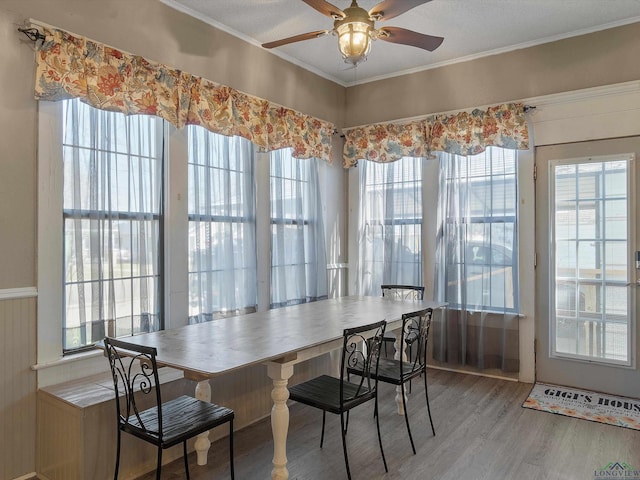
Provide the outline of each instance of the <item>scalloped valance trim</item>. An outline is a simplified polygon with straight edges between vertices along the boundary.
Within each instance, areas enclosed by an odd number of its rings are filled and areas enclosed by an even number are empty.
[[[489,146],[497,146],[510,149],[529,149],[528,127],[524,113],[524,105],[519,103],[510,103],[490,107],[485,110],[476,109],[470,112],[462,112],[451,114],[432,115],[423,120],[406,123],[387,123],[371,125],[351,129],[345,132],[344,159],[344,168],[354,167],[359,159],[363,159],[382,163],[395,161],[405,156],[414,157],[428,156],[430,152],[441,151],[462,155],[474,155],[482,152]]]
[[[294,149],[294,158],[318,157],[331,163],[331,140],[335,128],[333,124],[196,76],[58,29],[42,27],[46,38],[38,50],[35,92],[35,99],[53,101],[76,98],[96,108],[130,114],[147,114],[159,116],[180,129],[189,124],[201,126],[213,132],[225,135],[237,135],[248,139],[264,151],[289,147]]]

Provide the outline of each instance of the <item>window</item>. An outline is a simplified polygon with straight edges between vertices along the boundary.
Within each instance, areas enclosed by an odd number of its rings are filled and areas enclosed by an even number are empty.
[[[631,242],[633,211],[629,186],[632,176],[630,170],[631,156],[559,161],[551,163],[551,223],[552,239],[551,271],[555,278],[551,292],[552,352],[558,356],[586,359],[606,363],[630,364],[631,339],[630,302],[631,271],[628,259],[632,257]]]
[[[481,154],[469,157],[440,153],[440,175],[437,268],[436,286],[439,299],[448,302],[450,307],[482,311],[518,311],[518,299],[517,198],[517,151],[491,147]]]
[[[138,115],[132,116],[97,110],[78,101],[64,101],[63,110],[63,219],[64,252],[63,273],[64,279],[63,350],[68,351],[88,346],[108,335],[120,336],[162,329],[162,293],[161,270],[162,247],[163,135],[163,122],[155,117]]]
[[[316,159],[302,160],[292,158],[292,149],[282,149],[270,153],[270,208],[271,238],[271,308],[317,300],[327,296],[327,269],[324,236]]]
[[[362,295],[381,295],[380,284],[392,284],[422,285],[422,165],[423,159],[406,157],[391,163],[360,162],[358,166],[360,173],[360,221],[358,238],[359,258],[357,292]]]
[[[189,205],[189,322],[194,323],[211,320],[217,315],[225,315],[255,311],[257,302],[254,165],[253,145],[247,140],[239,137],[228,137],[212,133],[200,127],[189,126],[189,152],[188,179]]]
[[[64,355],[87,349],[106,335],[125,336],[257,310],[260,300],[265,308],[315,300],[327,296],[327,266],[316,160],[293,160],[290,150],[259,154],[254,145],[243,138],[220,136],[195,125],[178,131],[157,117],[101,111],[77,101],[39,103],[40,145],[38,163],[39,200],[38,211],[38,309],[53,314],[38,316],[38,362],[55,366]],[[257,205],[271,209],[271,221],[256,222]],[[90,371],[103,370],[103,362],[95,360]],[[265,289],[259,297],[258,273]],[[265,239],[263,248],[257,248],[257,238]]]

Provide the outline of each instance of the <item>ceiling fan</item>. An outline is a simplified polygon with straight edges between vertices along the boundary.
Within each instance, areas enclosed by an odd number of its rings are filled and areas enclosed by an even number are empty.
[[[301,0],[321,13],[335,20],[333,29],[310,32],[262,44],[263,47],[269,49],[296,42],[317,38],[332,33],[338,36],[338,47],[345,61],[354,65],[366,59],[371,47],[371,40],[379,39],[388,42],[413,46],[430,51],[434,50],[440,46],[444,39],[440,37],[423,34],[399,27],[387,27],[375,28],[375,22],[390,19],[431,0],[383,0],[368,11],[358,6],[357,1],[353,0],[348,8],[342,10],[324,0]]]

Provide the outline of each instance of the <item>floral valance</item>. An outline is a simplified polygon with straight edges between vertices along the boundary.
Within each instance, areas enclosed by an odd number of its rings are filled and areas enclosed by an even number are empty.
[[[216,83],[57,29],[43,29],[46,37],[37,55],[37,67],[35,91],[36,99],[52,101],[73,98],[77,98],[99,109],[116,111],[128,114],[150,114],[159,116],[179,128],[189,124],[198,125],[216,133],[241,136],[248,139],[265,151],[288,147],[293,148],[295,158],[316,157],[331,161],[331,139],[335,128],[332,124]]]
[[[428,154],[428,124],[424,121],[401,124],[390,123],[370,125],[349,130],[345,132],[344,158],[344,167],[353,167],[359,158],[383,163],[395,161],[405,156],[420,157]]]
[[[378,124],[355,128],[345,132],[344,161],[345,169],[355,165],[359,159],[363,159],[380,162],[392,162],[406,156],[427,156],[430,152],[441,151],[463,155],[472,155],[480,153],[490,146],[496,146],[512,149],[529,149],[528,129],[522,104],[503,104],[483,110],[476,109],[471,112],[463,112],[430,116],[423,120],[403,124],[395,123]]]

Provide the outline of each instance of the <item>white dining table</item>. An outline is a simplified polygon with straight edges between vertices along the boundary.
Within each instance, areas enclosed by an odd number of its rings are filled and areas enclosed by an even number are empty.
[[[126,340],[133,343],[156,347],[158,364],[182,370],[186,378],[197,381],[195,397],[205,401],[211,401],[211,388],[209,379],[257,364],[265,364],[268,376],[273,381],[271,421],[274,447],[272,480],[288,480],[286,445],[289,423],[288,397],[288,380],[293,374],[294,365],[342,347],[343,330],[382,320],[387,320],[387,333],[400,328],[402,314],[426,308],[440,308],[446,304],[424,300],[390,300],[379,297],[346,296],[248,314],[134,336]],[[196,438],[195,447],[199,465],[206,464],[208,451],[211,443],[206,432]],[[403,414],[401,391],[398,386],[396,398],[399,414]],[[396,340],[396,359],[405,354]]]

